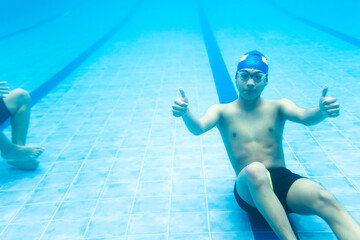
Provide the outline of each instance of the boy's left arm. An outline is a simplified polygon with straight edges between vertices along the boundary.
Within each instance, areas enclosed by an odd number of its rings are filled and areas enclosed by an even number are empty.
[[[322,121],[327,117],[335,117],[339,116],[340,112],[340,106],[335,97],[327,97],[328,87],[329,86],[325,85],[322,91],[319,102],[319,107],[317,107],[306,109],[300,108],[296,106],[293,102],[287,99],[281,100],[280,104],[280,108],[281,112],[285,118],[289,120],[307,125],[313,125],[318,123]]]

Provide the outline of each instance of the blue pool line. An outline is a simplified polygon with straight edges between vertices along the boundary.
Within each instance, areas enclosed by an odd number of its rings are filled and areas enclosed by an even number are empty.
[[[73,72],[77,68],[88,58],[117,32],[121,27],[125,25],[127,21],[131,18],[138,8],[140,6],[141,0],[138,0],[135,5],[131,10],[120,23],[119,23],[111,30],[102,37],[77,57],[62,69],[41,85],[30,93],[32,105],[33,106],[46,95],[63,80]],[[0,132],[4,129],[9,126],[11,120],[7,119],[0,127]]]
[[[295,14],[289,11],[270,0],[269,1],[265,1],[265,2],[285,15],[307,25],[315,28],[319,30],[327,33],[337,38],[347,42],[353,45],[360,47],[360,39],[351,36],[322,25],[311,21]]]
[[[238,96],[234,87],[231,80],[230,75],[227,69],[221,53],[213,33],[206,17],[206,15],[201,3],[201,0],[198,0],[198,11],[204,40],[213,76],[215,83],[218,96],[220,103],[228,103],[236,100]],[[267,223],[263,217],[254,216],[249,214],[249,220],[254,236],[255,240],[264,240],[262,239],[270,240],[274,240],[278,239],[278,238]],[[293,228],[293,224],[289,218],[290,223]],[[297,238],[299,239],[296,232],[294,231]]]
[[[18,35],[36,28],[46,24],[59,18],[65,14],[66,13],[61,13],[63,14],[60,14],[50,17],[30,26],[24,28],[11,33],[10,33],[0,36],[0,41],[14,36]]]
[[[7,34],[0,36],[0,41],[23,33],[37,28],[49,23],[63,16],[67,15],[70,11],[72,9],[68,9],[63,12],[58,14],[56,14],[38,22],[32,25]]]
[[[203,34],[203,38],[205,43],[206,48],[210,65],[215,83],[218,96],[220,103],[229,103],[237,99],[238,97],[237,93],[232,82],[231,78],[221,54],[220,50],[207,19],[203,8],[201,4],[201,0],[198,0],[198,13],[200,18],[200,22]]]

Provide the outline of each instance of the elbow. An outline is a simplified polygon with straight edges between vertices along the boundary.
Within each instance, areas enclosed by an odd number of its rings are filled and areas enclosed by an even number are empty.
[[[298,122],[306,126],[310,126],[315,124],[313,121],[304,114],[298,118]]]
[[[302,123],[306,126],[311,126],[315,125],[319,123],[324,119],[322,118],[306,118],[302,120]]]
[[[204,132],[200,131],[191,131],[192,134],[196,136],[198,136],[202,134]]]
[[[317,124],[313,122],[308,120],[309,119],[299,119],[299,121],[298,122],[306,126],[309,126]]]
[[[205,132],[201,127],[196,128],[191,129],[191,131],[190,131],[193,135],[198,136]]]
[[[311,122],[304,124],[307,126],[311,126],[319,124],[321,121],[317,121],[315,122]]]
[[[301,122],[306,126],[312,126],[317,124],[321,121],[317,120],[305,120]]]

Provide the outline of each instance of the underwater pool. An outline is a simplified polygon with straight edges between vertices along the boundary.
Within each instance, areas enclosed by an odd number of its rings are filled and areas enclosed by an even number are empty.
[[[33,104],[27,143],[31,145],[41,145],[47,149],[39,158],[40,164],[36,171],[22,171],[0,161],[0,239],[78,239],[165,240],[186,239],[193,240],[276,239],[270,229],[262,224],[250,221],[248,216],[236,203],[233,193],[235,174],[228,159],[219,131],[215,128],[200,136],[193,136],[186,128],[182,120],[172,116],[171,109],[174,99],[179,97],[178,87],[183,86],[189,98],[192,112],[200,117],[211,104],[229,101],[237,97],[233,84],[237,63],[243,53],[256,49],[266,54],[269,66],[269,83],[264,92],[264,97],[269,99],[288,98],[303,108],[316,106],[323,86],[329,85],[329,95],[336,97],[341,105],[341,116],[310,127],[288,122],[285,128],[283,143],[287,167],[295,172],[315,180],[332,192],[359,223],[360,219],[360,110],[358,104],[360,100],[360,35],[359,2],[349,0],[340,4],[334,1],[294,1],[290,3],[281,0],[263,1],[172,1],[158,0],[122,1],[108,0],[46,1],[38,0],[28,1],[18,0],[0,2],[0,20],[3,26],[0,30],[0,81],[7,81],[12,89],[21,87],[31,93]],[[320,217],[290,214],[293,226],[300,239],[337,239],[328,226]],[[7,136],[11,136],[11,128],[5,123],[2,130]],[[221,83],[223,79],[228,80],[227,86]]]

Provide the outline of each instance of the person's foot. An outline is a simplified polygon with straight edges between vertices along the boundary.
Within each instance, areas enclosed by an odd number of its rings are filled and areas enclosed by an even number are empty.
[[[35,170],[39,164],[39,163],[36,159],[41,155],[44,150],[44,148],[36,146],[23,146],[15,145],[14,148],[6,152],[2,152],[2,156],[7,162],[9,164],[24,170]]]
[[[23,170],[30,170],[28,171],[34,170],[38,167],[39,163],[39,161],[35,160],[22,160],[6,159],[7,163],[16,167]]]

